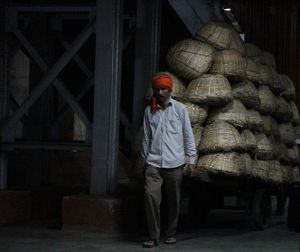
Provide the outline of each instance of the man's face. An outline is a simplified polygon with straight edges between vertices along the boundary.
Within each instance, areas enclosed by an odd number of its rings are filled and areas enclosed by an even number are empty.
[[[156,98],[158,102],[158,103],[162,103],[166,101],[170,96],[170,91],[166,88],[154,88],[153,91]]]

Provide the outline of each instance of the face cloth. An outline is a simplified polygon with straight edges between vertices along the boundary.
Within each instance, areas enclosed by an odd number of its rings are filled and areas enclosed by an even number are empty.
[[[173,85],[173,81],[171,77],[169,75],[163,74],[159,74],[155,76],[154,76],[151,82],[152,82],[152,87],[153,89],[157,88],[164,89],[164,88],[169,90],[171,93]],[[158,104],[159,102],[155,94],[153,94],[151,98],[151,112],[156,112],[158,109]]]

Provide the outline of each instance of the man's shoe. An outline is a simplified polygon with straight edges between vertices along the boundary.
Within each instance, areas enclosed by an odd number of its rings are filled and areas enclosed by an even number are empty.
[[[146,241],[143,243],[143,247],[146,248],[151,248],[157,246],[158,246],[158,241],[154,240],[149,240],[147,241]]]
[[[175,237],[169,237],[163,242],[166,244],[175,244],[177,242]]]

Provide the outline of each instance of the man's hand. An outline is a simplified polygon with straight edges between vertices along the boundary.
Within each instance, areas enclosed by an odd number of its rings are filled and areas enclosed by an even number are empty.
[[[187,164],[184,168],[184,173],[185,175],[194,176],[196,175],[196,168],[195,164]]]

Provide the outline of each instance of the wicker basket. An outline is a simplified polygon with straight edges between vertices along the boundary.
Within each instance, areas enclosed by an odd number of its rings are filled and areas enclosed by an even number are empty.
[[[276,69],[276,62],[274,56],[270,53],[266,51],[264,51],[262,52],[263,56],[262,54],[263,58],[262,56],[263,61],[262,63],[269,66],[274,67],[272,68]]]
[[[261,160],[269,160],[273,158],[273,151],[272,146],[269,141],[267,137],[264,133],[261,133],[255,132],[255,136],[257,145],[256,153],[255,153],[257,158]]]
[[[285,101],[282,97],[278,96],[276,96],[275,99],[276,107],[278,108],[274,111],[273,115],[276,120],[281,123],[288,122],[289,122],[292,120],[293,116],[293,112],[288,102]]]
[[[257,148],[257,146],[256,139],[254,135],[250,130],[246,129],[241,132],[241,137],[243,141],[245,146],[245,150],[249,152],[255,152]]]
[[[200,124],[196,124],[192,126],[193,133],[195,141],[195,144],[197,151],[199,148],[202,136],[203,128]]]
[[[294,129],[291,123],[282,123],[284,124],[279,124],[279,136],[282,142],[288,146],[293,146],[295,142],[295,136]]]
[[[272,134],[271,127],[272,129],[271,123],[272,125],[272,117],[268,115],[263,115],[261,116],[263,123],[263,131],[267,136]]]
[[[300,173],[299,168],[300,167],[296,166],[292,168],[292,175],[291,182],[300,182]]]
[[[282,84],[285,89],[281,94],[282,97],[288,101],[295,100],[296,95],[294,83],[291,80],[286,74],[279,74],[280,80]]]
[[[233,97],[238,99],[248,108],[258,108],[260,101],[257,88],[254,85],[251,81],[245,80],[245,81],[237,83],[232,86],[232,95]]]
[[[205,120],[206,120],[207,116],[208,110],[207,106],[204,105],[200,106],[196,104],[190,102],[186,102],[184,103],[186,106],[189,114],[190,120],[192,125],[197,124],[198,124],[202,125]]]
[[[262,50],[257,46],[251,43],[244,43],[245,48],[246,56],[251,59],[257,63],[262,63],[263,61],[262,59],[263,55]]]
[[[221,24],[223,23],[212,22],[212,21],[205,24],[197,33],[196,31],[195,38],[197,39],[205,42],[212,45],[213,46],[218,49],[228,49],[231,43],[232,37],[232,30],[227,27],[228,26]]]
[[[270,86],[272,79],[272,75],[269,67],[265,65],[259,64],[260,75],[260,79],[259,84],[264,85]]]
[[[269,180],[270,180],[275,183],[281,183],[283,182],[282,175],[282,171],[281,166],[279,161],[275,160],[271,160],[270,162],[269,160],[269,174],[268,176]]]
[[[274,137],[278,137],[278,138],[280,137],[279,126],[279,125],[276,120],[272,117],[271,118],[271,133]]]
[[[223,121],[229,123],[238,128],[246,128],[247,126],[247,111],[243,104],[239,101],[239,100],[235,99],[234,100],[222,108],[218,108],[214,109],[211,110],[207,119],[207,123],[210,123],[219,121]]]
[[[288,155],[292,165],[298,165],[299,163],[299,153],[297,145],[295,145],[289,148],[288,149]]]
[[[252,176],[263,180],[266,181],[267,181],[269,176],[269,172],[270,166],[269,161],[263,160],[253,160],[252,163],[253,163]]]
[[[234,30],[232,30],[232,38],[230,44],[229,49],[233,49],[238,51],[241,55],[245,56],[246,53],[244,43],[239,34],[239,33]]]
[[[294,129],[295,139],[300,139],[300,125],[296,125],[295,127],[294,125]]]
[[[291,101],[290,103],[289,101],[289,104],[293,114],[292,121],[295,125],[300,125],[300,121],[299,112],[297,107],[295,103],[296,102]]]
[[[288,183],[292,181],[293,174],[293,170],[292,167],[285,165],[281,165],[282,177],[282,178],[284,182],[288,182]]]
[[[217,75],[205,74],[200,77],[191,81],[188,86],[187,91],[187,99],[192,102],[206,105],[211,106],[220,106],[226,104],[232,100],[231,89],[230,83],[228,81],[223,75]]]
[[[199,149],[202,153],[223,152],[235,151],[243,150],[245,147],[242,140],[240,135],[237,129],[236,129],[231,125],[225,122],[216,122],[206,126],[203,131],[202,138]]]
[[[270,88],[274,93],[279,95],[279,94],[285,90],[285,87],[282,85],[280,77],[276,70],[273,67],[269,66],[268,65],[271,75],[271,79],[269,85]]]
[[[275,98],[274,94],[271,91],[268,86],[260,86],[258,89],[260,101],[259,109],[258,109],[261,114],[270,114],[274,113],[276,109]]]
[[[218,51],[217,50],[216,55],[211,68],[209,72],[215,74],[220,74],[225,76],[231,79],[240,80],[244,79],[245,77],[246,70],[247,64],[246,60],[238,51],[234,50],[221,50],[223,51]]]
[[[262,131],[263,129],[263,122],[262,118],[260,114],[257,110],[247,110],[247,122],[248,128],[253,130]]]
[[[175,73],[184,78],[189,79],[194,79],[198,77],[209,70],[211,66],[213,58],[214,60],[215,51],[213,47],[205,43],[191,39],[187,39],[182,41],[177,42],[169,51],[166,58],[167,62],[169,66]]]
[[[234,152],[229,152],[231,153],[219,153],[209,154],[201,156],[200,157],[197,163],[197,170],[200,171],[207,171],[215,173],[220,173],[234,175],[239,175],[241,172],[241,167],[243,167],[243,162],[239,154]]]
[[[259,84],[261,80],[260,70],[259,67],[261,65],[255,62],[249,58],[247,58],[246,61],[246,73],[245,71],[246,78],[255,83]]]
[[[272,144],[272,148],[274,157],[274,159],[279,160],[281,164],[290,164],[289,153],[288,154],[288,149],[285,144],[278,140],[274,140],[270,143]]]
[[[240,153],[241,160],[242,158],[243,165],[241,169],[241,173],[244,175],[252,175],[253,163],[251,162],[253,162],[250,155],[251,154],[245,153],[241,154]]]

